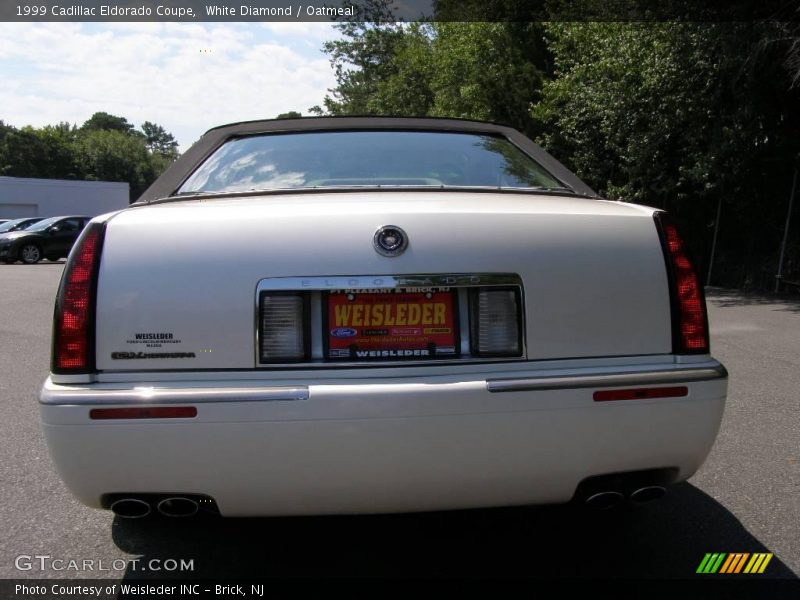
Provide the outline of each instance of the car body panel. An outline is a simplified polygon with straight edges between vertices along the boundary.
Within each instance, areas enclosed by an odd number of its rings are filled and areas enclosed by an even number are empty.
[[[98,285],[97,365],[99,370],[254,368],[252,341],[255,325],[253,310],[256,285],[263,279],[295,276],[344,277],[437,273],[511,272],[522,276],[525,294],[528,359],[669,353],[671,345],[669,302],[664,262],[650,211],[620,203],[529,194],[362,192],[348,196],[339,194],[206,200],[149,206],[123,212],[109,221]],[[140,332],[172,332],[170,351],[195,353],[195,358],[115,360],[111,353],[147,349],[134,338]],[[386,224],[400,225],[410,237],[409,249],[401,256],[388,259],[376,253],[371,244],[375,229]],[[215,249],[198,262],[198,240],[207,240]],[[236,256],[236,268],[228,268],[229,256]]]
[[[487,381],[498,374],[494,368],[474,371],[469,378],[403,376],[309,384],[307,395],[257,398],[260,380],[239,379],[236,388],[256,390],[250,401],[212,399],[198,405],[197,418],[89,422],[88,413],[94,404],[77,404],[74,387],[47,383],[43,392],[42,416],[46,438],[58,470],[74,494],[89,506],[100,506],[103,494],[139,492],[205,494],[214,498],[223,516],[240,516],[395,512],[565,502],[571,499],[579,483],[592,475],[659,467],[677,467],[681,481],[692,475],[708,453],[721,421],[728,380],[715,361],[706,360],[692,367],[719,371],[713,380],[685,382],[691,391],[683,398],[598,403],[592,400],[592,388],[524,391],[497,394],[488,391]],[[183,380],[162,385],[180,395],[188,390],[231,389],[230,380],[204,381]],[[556,369],[530,367],[516,375],[523,379],[556,373],[567,378],[597,371],[597,367]],[[106,384],[88,387],[106,398],[137,386]],[[638,368],[643,372],[679,368],[666,360]],[[603,372],[628,372],[628,367],[604,368]],[[101,452],[100,448],[114,448],[113,459]],[[297,387],[307,383],[301,376],[292,380]]]
[[[652,208],[601,199],[564,166],[518,132],[498,125],[443,119],[327,118],[242,123],[211,130],[166,171],[131,208],[95,219],[103,245],[97,272],[95,330],[86,345],[95,349],[91,370],[51,374],[40,395],[43,432],[58,472],[75,496],[89,506],[109,508],[108,498],[184,495],[210,497],[224,516],[246,516],[394,512],[567,502],[596,477],[670,471],[669,484],[690,477],[707,457],[720,426],[727,392],[727,371],[707,353],[674,354],[670,274]],[[237,136],[308,131],[403,128],[487,133],[504,136],[570,189],[352,188],[250,191],[180,197],[173,196],[193,170],[225,142]],[[522,352],[510,358],[484,358],[469,352],[440,361],[337,363],[313,354],[292,365],[259,363],[259,292],[302,290],[311,307],[304,313],[319,336],[326,335],[322,308],[329,289],[396,289],[411,281],[439,281],[454,288],[463,345],[471,350],[471,316],[464,298],[475,290],[461,285],[489,286],[493,280],[514,281],[521,307],[516,313]],[[404,230],[408,242],[401,254],[389,257],[374,248],[376,231],[389,226]],[[189,409],[166,418],[159,408]],[[109,419],[107,409],[133,409]]]

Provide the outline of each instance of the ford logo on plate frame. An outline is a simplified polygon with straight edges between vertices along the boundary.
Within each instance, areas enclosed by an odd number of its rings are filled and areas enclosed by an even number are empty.
[[[398,256],[404,252],[408,245],[408,237],[404,230],[397,226],[391,225],[381,226],[376,232],[373,241],[375,249],[379,254],[388,257],[393,257]]]
[[[331,330],[330,333],[333,336],[339,338],[344,338],[353,337],[357,335],[357,330],[353,328],[342,327],[338,327]]]

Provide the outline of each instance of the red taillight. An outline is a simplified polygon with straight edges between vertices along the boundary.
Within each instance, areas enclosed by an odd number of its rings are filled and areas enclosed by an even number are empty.
[[[84,373],[94,370],[94,310],[97,273],[104,228],[104,224],[94,223],[89,225],[78,239],[65,268],[56,302],[54,322],[53,356],[52,369],[54,373]]]
[[[662,211],[655,215],[664,246],[670,280],[672,303],[673,339],[673,353],[705,353],[709,351],[708,327],[704,296],[695,271],[689,258],[687,249],[676,228]]]

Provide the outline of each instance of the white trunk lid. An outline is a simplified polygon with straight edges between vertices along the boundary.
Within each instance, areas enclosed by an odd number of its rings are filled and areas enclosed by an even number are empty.
[[[532,194],[416,192],[359,192],[355,193],[296,194],[167,203],[126,210],[109,220],[99,275],[97,321],[97,365],[99,370],[214,369],[250,369],[255,368],[256,288],[260,280],[275,277],[331,277],[379,275],[511,273],[521,276],[524,288],[527,356],[530,360],[671,353],[670,304],[665,265],[651,209],[614,202]],[[399,257],[386,258],[373,249],[373,234],[382,225],[398,225],[409,235],[409,248]],[[154,354],[158,357],[129,359],[119,353]]]

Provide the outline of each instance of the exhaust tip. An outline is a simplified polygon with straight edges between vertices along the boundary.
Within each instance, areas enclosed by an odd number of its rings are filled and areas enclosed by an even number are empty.
[[[149,515],[151,511],[150,505],[146,502],[142,500],[134,498],[123,498],[111,504],[110,509],[114,514],[122,518],[128,518],[132,519],[145,517]]]
[[[640,504],[656,500],[662,498],[667,490],[662,486],[647,486],[635,490],[631,493],[630,498],[633,501]]]
[[[598,510],[608,510],[620,504],[624,499],[623,493],[612,491],[605,491],[596,493],[588,497],[585,501],[586,505]]]
[[[163,515],[169,517],[190,517],[195,515],[199,510],[199,506],[197,502],[189,498],[181,497],[170,497],[159,502],[157,506],[159,512]]]

